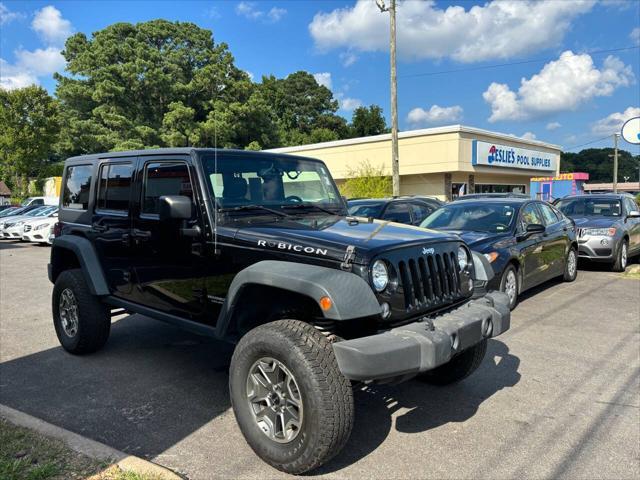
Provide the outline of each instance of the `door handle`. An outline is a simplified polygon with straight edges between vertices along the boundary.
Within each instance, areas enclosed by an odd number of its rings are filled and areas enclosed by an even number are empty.
[[[98,233],[101,233],[106,231],[110,229],[109,228],[107,225],[103,225],[96,224],[92,225],[91,230]]]
[[[151,233],[152,232],[133,228],[132,233],[132,237],[133,237],[141,239],[147,239],[151,237]]]

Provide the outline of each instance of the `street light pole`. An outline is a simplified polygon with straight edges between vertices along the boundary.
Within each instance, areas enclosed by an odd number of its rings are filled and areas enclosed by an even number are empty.
[[[381,12],[389,12],[390,16],[390,52],[391,86],[391,110],[392,132],[392,182],[393,196],[400,196],[399,162],[398,137],[397,93],[397,80],[396,57],[396,0],[390,0],[390,6],[386,7],[384,0],[375,0]]]

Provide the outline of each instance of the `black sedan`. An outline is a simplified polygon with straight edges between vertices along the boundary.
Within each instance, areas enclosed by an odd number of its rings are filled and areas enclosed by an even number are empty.
[[[503,290],[509,296],[511,309],[516,306],[519,294],[528,289],[558,276],[563,276],[566,281],[574,281],[577,275],[577,258],[578,246],[574,222],[552,206],[544,202],[521,198],[506,198],[502,199],[463,200],[448,204],[437,210],[421,223],[420,227],[457,232],[467,243],[471,249],[483,254],[491,263],[496,275],[486,288]]]
[[[435,198],[416,196],[399,196],[401,197],[366,199],[352,199],[348,200],[348,210],[349,214],[354,216],[369,217],[417,226],[428,216],[438,208],[443,205],[443,202]]]

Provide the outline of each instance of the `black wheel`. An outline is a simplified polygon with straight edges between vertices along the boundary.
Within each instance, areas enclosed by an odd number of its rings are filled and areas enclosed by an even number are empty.
[[[95,296],[90,293],[81,270],[74,269],[62,272],[58,277],[53,288],[52,305],[54,325],[57,336],[64,349],[73,354],[81,354],[90,353],[98,350],[104,345],[108,338],[110,330],[110,316],[107,307]]]
[[[517,271],[514,265],[510,264],[504,270],[501,278],[500,287],[500,291],[506,293],[509,298],[509,307],[512,311],[516,306],[518,302],[519,280]]]
[[[456,356],[447,363],[435,369],[420,375],[421,379],[428,383],[436,385],[446,385],[463,380],[475,371],[481,364],[487,349],[487,339],[469,348],[460,354]]]
[[[230,395],[236,419],[247,442],[258,456],[277,469],[291,474],[301,474],[317,468],[338,453],[347,442],[353,425],[353,396],[350,382],[340,373],[330,342],[311,325],[295,320],[280,320],[254,328],[242,338],[235,349],[230,366]]]
[[[564,281],[569,282],[573,282],[577,277],[578,254],[575,248],[570,247],[565,260],[565,268],[563,277]]]
[[[624,238],[618,249],[618,253],[616,257],[616,260],[611,269],[616,272],[624,272],[626,268],[628,260],[628,241]]]

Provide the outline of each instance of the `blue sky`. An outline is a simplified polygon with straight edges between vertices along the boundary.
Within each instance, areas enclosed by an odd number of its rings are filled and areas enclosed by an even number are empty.
[[[623,120],[640,114],[640,0],[554,0],[535,2],[519,0],[500,2],[459,2],[405,1],[398,5],[399,91],[399,117],[401,130],[459,123],[563,145],[566,149],[595,141],[618,131]],[[301,69],[317,75],[317,79],[330,87],[342,105],[339,113],[350,119],[352,109],[358,105],[380,104],[389,119],[388,15],[380,13],[373,0],[347,1],[199,1],[193,2],[147,1],[135,2],[85,1],[29,2],[4,0],[0,5],[0,49],[2,86],[11,88],[35,82],[54,92],[56,87],[51,73],[65,68],[59,52],[69,34],[80,31],[88,35],[115,22],[139,22],[157,18],[192,22],[212,31],[216,42],[227,42],[238,66],[258,79],[271,73],[280,77]],[[608,138],[585,146],[608,146],[613,142]],[[623,147],[638,155],[640,148],[623,143]]]

